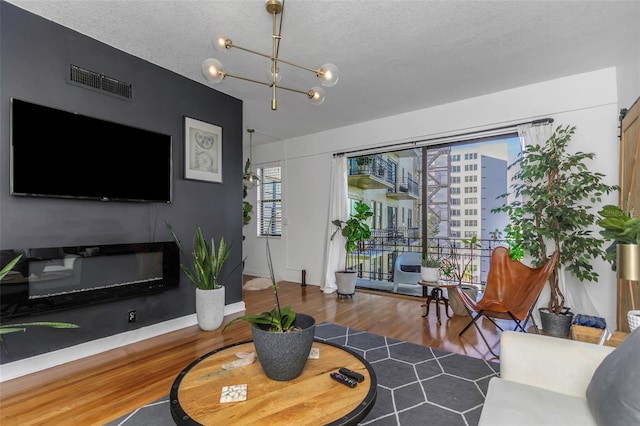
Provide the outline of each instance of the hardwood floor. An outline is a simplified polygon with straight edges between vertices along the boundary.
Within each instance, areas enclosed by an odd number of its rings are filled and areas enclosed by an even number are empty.
[[[250,325],[242,322],[224,331],[203,332],[196,326],[190,327],[33,374],[5,382],[0,385],[0,422],[3,426],[20,425],[101,425],[168,394],[172,383],[179,372],[196,358],[210,351],[229,344],[250,339]],[[310,314],[319,322],[330,322],[415,343],[488,360],[495,360],[473,327],[460,338],[457,333],[468,323],[469,317],[454,316],[450,320],[442,314],[442,325],[437,325],[434,304],[428,317],[424,318],[423,300],[404,296],[382,295],[358,291],[352,299],[338,299],[335,294],[326,295],[316,286],[301,286],[295,283],[281,282],[279,293],[281,305],[291,305],[294,311]],[[271,289],[257,291],[245,291],[243,296],[249,313],[266,311],[274,307]],[[490,322],[480,323],[494,349],[498,350],[499,334]]]

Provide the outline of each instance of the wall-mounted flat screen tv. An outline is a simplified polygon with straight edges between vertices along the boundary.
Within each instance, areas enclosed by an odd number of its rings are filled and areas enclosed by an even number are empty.
[[[108,201],[171,202],[172,186],[172,136],[15,99],[12,99],[11,156],[11,194],[25,196],[72,198]]]

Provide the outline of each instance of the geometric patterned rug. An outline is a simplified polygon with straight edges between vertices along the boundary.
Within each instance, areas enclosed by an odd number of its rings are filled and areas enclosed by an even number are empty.
[[[478,424],[489,381],[493,377],[498,375],[500,364],[439,350],[378,335],[331,323],[321,323],[316,326],[316,338],[347,347],[365,358],[375,371],[378,386],[376,402],[370,412],[359,424],[374,426],[428,424],[434,426],[474,426]],[[107,426],[157,426],[172,425],[168,396],[107,424]]]

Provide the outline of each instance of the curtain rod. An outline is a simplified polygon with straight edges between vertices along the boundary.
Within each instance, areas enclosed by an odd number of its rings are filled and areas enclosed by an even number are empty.
[[[415,145],[419,143],[436,141],[444,139],[457,138],[487,132],[492,132],[496,131],[516,128],[521,125],[530,124],[533,126],[544,124],[550,124],[554,122],[554,118],[543,118],[536,120],[509,125],[508,125],[477,131],[468,132],[450,135],[417,140],[408,142],[403,142],[378,146],[374,147],[354,150],[339,152],[333,154],[334,157],[337,157],[355,153],[363,152],[373,150],[378,150],[397,147],[405,145]]]

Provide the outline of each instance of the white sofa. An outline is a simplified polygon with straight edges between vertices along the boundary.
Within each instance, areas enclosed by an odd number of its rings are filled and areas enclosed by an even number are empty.
[[[599,424],[592,413],[596,404],[605,405],[605,411],[612,405],[617,419],[619,413],[627,408],[616,407],[616,401],[631,407],[630,417],[637,420],[639,404],[633,401],[629,404],[625,395],[640,393],[640,385],[637,381],[637,367],[640,354],[636,345],[640,338],[636,332],[626,339],[611,357],[598,369],[608,355],[615,350],[611,347],[541,335],[504,331],[501,336],[500,377],[491,379],[479,422],[480,426],[572,425],[586,426]],[[601,384],[596,392],[591,388],[587,398],[587,390],[595,373]],[[599,411],[597,415],[609,425],[610,413]],[[615,424],[640,424],[622,417]],[[625,360],[620,360],[619,354],[624,354],[633,365],[627,365]],[[593,402],[595,392],[599,393],[600,401]],[[602,400],[613,397],[614,403]],[[611,370],[612,361],[617,361]],[[630,386],[631,391],[623,386]]]

